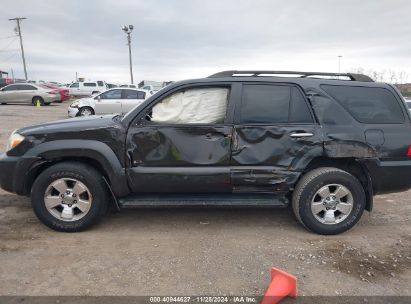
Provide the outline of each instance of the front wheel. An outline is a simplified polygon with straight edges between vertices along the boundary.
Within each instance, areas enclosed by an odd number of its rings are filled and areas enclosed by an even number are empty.
[[[94,110],[90,107],[84,107],[80,108],[80,109],[78,113],[78,116],[87,116],[94,115]]]
[[[347,172],[336,168],[328,167],[323,167],[311,171],[304,175],[297,185],[293,193],[292,202],[294,213],[299,221],[308,229],[316,233],[326,235],[332,235],[341,233],[347,231],[355,225],[361,217],[365,207],[365,193],[362,185],[356,178]]]
[[[102,177],[94,168],[82,163],[74,162],[64,162],[51,166],[40,174],[35,181],[32,187],[31,196],[32,206],[37,217],[46,225],[54,230],[68,232],[75,232],[84,230],[96,223],[99,219],[107,210],[107,197],[109,197],[106,186]]]

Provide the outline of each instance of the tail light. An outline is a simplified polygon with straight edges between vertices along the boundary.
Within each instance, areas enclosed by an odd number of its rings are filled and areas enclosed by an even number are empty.
[[[54,94],[52,95],[58,94],[60,93],[56,90],[52,90],[54,91],[49,91],[46,93],[50,94]]]
[[[407,151],[407,156],[410,157],[411,157],[411,147],[410,145]]]
[[[8,85],[13,83],[13,80],[10,78],[6,78],[5,81],[6,84]]]

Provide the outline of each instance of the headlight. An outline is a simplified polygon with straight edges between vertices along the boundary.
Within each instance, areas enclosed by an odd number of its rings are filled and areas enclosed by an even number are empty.
[[[7,152],[19,145],[22,141],[23,143],[24,137],[22,135],[13,132],[9,138],[8,141],[6,148],[6,152]]]
[[[80,103],[81,102],[75,102],[71,104],[70,107],[74,108],[78,108],[78,107]]]

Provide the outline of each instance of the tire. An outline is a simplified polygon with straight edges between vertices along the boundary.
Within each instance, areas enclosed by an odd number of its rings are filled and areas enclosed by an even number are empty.
[[[95,94],[99,93],[99,91],[94,91],[93,90],[92,95]]]
[[[1,103],[1,105],[7,105],[7,103]]]
[[[292,205],[294,213],[301,224],[309,230],[318,234],[327,235],[335,235],[346,231],[353,227],[362,216],[365,206],[365,192],[360,182],[352,175],[345,171],[336,168],[328,167],[323,167],[311,171],[305,174],[298,183],[292,195]]]
[[[31,189],[31,199],[33,208],[36,215],[42,223],[54,230],[66,232],[76,232],[85,230],[98,222],[99,218],[107,212],[108,200],[110,195],[101,174],[92,167],[82,163],[76,162],[62,162],[48,168],[37,177]],[[46,207],[46,201],[50,202]],[[67,196],[62,198],[62,194]]]
[[[36,96],[32,98],[32,102],[33,106],[36,106],[37,105],[37,101],[39,101],[41,106],[44,106],[44,102],[43,98],[39,97],[40,96]]]
[[[77,116],[88,116],[93,115],[95,114],[94,110],[90,107],[86,107],[88,106],[80,108],[78,113]]]

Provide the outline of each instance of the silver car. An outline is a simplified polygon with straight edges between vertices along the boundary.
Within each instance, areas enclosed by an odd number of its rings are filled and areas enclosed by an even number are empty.
[[[0,104],[15,103],[23,103],[37,105],[37,104],[44,105],[49,105],[50,103],[60,101],[61,97],[59,91],[52,89],[33,84],[23,83],[14,83],[6,86],[0,89]]]
[[[147,98],[151,96],[151,92],[142,89],[124,88],[114,88],[87,98],[82,98],[77,100],[70,105],[68,109],[68,117],[87,116],[97,114],[103,114],[126,113],[141,103]]]

